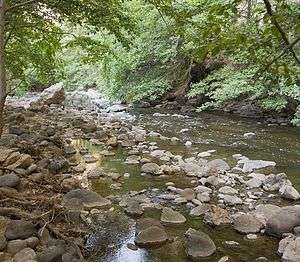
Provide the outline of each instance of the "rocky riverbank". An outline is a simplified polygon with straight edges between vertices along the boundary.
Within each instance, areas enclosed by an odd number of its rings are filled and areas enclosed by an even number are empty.
[[[213,257],[214,261],[236,261],[221,250],[214,240],[214,230],[224,226],[228,227],[253,241],[265,234],[281,239],[278,250],[278,260],[287,261],[299,261],[300,251],[299,246],[300,206],[296,204],[300,197],[299,193],[284,173],[271,174],[276,162],[250,159],[238,153],[231,156],[234,166],[223,159],[214,158],[214,150],[203,151],[192,157],[186,157],[161,148],[155,140],[160,140],[172,144],[181,143],[188,148],[193,146],[192,141],[181,141],[177,136],[167,137],[157,132],[147,130],[130,122],[135,119],[124,111],[125,107],[119,104],[113,105],[103,100],[95,99],[95,94],[85,94],[76,93],[66,94],[61,85],[55,85],[26,104],[10,101],[6,111],[6,130],[0,141],[1,150],[0,159],[1,166],[0,187],[1,201],[0,260],[20,262],[25,261],[80,261],[89,258],[90,254],[85,248],[86,236],[95,231],[101,222],[104,230],[111,230],[112,225],[103,226],[105,218],[120,211],[133,219],[135,231],[134,242],[127,244],[128,249],[150,248],[177,244],[177,238],[168,234],[168,227],[184,225],[190,217],[197,217],[212,228],[209,234],[203,232],[197,227],[186,230],[184,245],[187,258],[194,260]],[[99,163],[100,158],[113,157],[119,147],[126,152],[125,165],[136,166],[140,171],[140,176],[153,178],[153,186],[139,191],[129,190],[122,190],[124,180],[131,180],[131,173],[106,172]],[[89,180],[105,180],[113,193],[105,197],[91,190]],[[90,144],[99,146],[103,149],[95,154],[86,147],[73,143],[78,140],[88,141]],[[187,186],[181,187],[170,181],[176,176],[185,181]],[[156,189],[154,179],[168,180],[162,189]],[[156,210],[160,216],[156,219],[147,217],[148,210]],[[245,139],[253,139],[256,133],[244,133]],[[267,257],[257,257],[255,261],[268,261]],[[185,115],[172,115],[178,118],[185,118]],[[239,243],[226,243],[235,245]]]

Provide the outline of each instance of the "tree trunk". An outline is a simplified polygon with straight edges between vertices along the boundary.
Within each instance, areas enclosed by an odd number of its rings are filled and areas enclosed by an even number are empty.
[[[2,135],[4,127],[4,109],[7,93],[6,73],[5,64],[5,0],[0,0],[0,136]]]

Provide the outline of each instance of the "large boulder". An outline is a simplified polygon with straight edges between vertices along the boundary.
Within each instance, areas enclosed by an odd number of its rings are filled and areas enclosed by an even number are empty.
[[[190,228],[186,233],[187,238],[186,251],[187,255],[190,259],[198,261],[199,260],[210,256],[216,252],[216,247],[214,243],[208,235],[200,231],[195,230]]]
[[[157,175],[161,174],[161,170],[159,165],[155,163],[147,163],[143,165],[141,169],[143,173],[145,173],[153,175]]]
[[[60,104],[64,103],[65,99],[65,93],[63,83],[57,83],[44,90],[40,95],[40,96],[37,101],[34,101],[38,104],[43,104],[47,105],[56,104]]]
[[[294,227],[300,226],[300,205],[296,205],[294,206],[290,206],[284,207],[279,210],[271,216],[269,218],[267,221],[266,226],[266,233],[273,236],[280,237],[285,233],[290,233],[292,232]]]
[[[67,193],[63,198],[63,204],[70,209],[72,209],[73,202],[74,203],[78,204],[78,202],[82,205],[84,209],[90,210],[96,208],[105,208],[111,205],[111,201],[105,198],[104,198],[95,192],[90,191],[85,189],[76,189]]]
[[[6,232],[5,233],[6,239],[10,240],[21,239],[25,239],[30,237],[36,234],[36,230],[34,226],[31,222],[22,220],[12,220],[7,224],[6,228]]]

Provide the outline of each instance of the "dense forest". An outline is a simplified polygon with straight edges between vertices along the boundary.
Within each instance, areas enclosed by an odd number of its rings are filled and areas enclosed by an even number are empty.
[[[63,80],[69,89],[75,89],[95,86],[113,98],[128,102],[143,100],[150,101],[164,100],[185,103],[191,102],[199,111],[226,107],[243,100],[244,104],[253,104],[268,112],[283,112],[292,117],[294,124],[299,124],[299,58],[300,9],[298,1],[278,0],[274,1],[236,0],[221,1],[187,0],[144,1],[140,0],[124,1],[110,0],[85,5],[79,1],[65,1],[58,5],[56,1],[27,1],[8,8],[6,20],[6,39],[5,44],[9,87],[19,95],[26,90],[35,90]]]

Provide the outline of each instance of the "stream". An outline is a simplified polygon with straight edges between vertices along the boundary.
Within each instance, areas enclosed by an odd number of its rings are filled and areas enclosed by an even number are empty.
[[[142,127],[148,131],[158,132],[162,135],[168,137],[177,137],[180,141],[175,143],[154,137],[149,138],[151,142],[156,142],[158,147],[184,157],[192,157],[203,151],[216,150],[209,159],[222,158],[233,167],[236,162],[231,156],[238,153],[253,159],[271,160],[277,163],[275,172],[285,172],[296,188],[300,191],[300,129],[286,126],[265,126],[254,120],[227,115],[220,115],[204,113],[192,114],[185,117],[166,111],[153,111],[149,109],[140,109],[129,112],[136,117],[133,124]],[[225,261],[279,261],[280,257],[276,253],[278,246],[278,240],[267,236],[258,234],[258,239],[250,240],[243,235],[239,234],[229,227],[217,227],[213,228],[203,223],[202,218],[189,216],[189,210],[185,205],[175,206],[188,219],[184,225],[176,226],[167,226],[166,231],[173,241],[159,248],[131,250],[127,247],[127,243],[134,243],[135,233],[135,220],[127,216],[118,205],[114,205],[113,215],[104,217],[97,229],[87,240],[87,251],[92,255],[89,261],[102,262],[181,262],[190,261],[186,258],[184,243],[185,239],[184,234],[188,228],[198,229],[208,234],[217,245],[217,252],[204,261],[217,261],[227,255],[230,259]],[[145,194],[155,201],[171,206],[173,205],[156,197],[166,191],[166,182],[172,182],[179,188],[191,187],[191,178],[184,176],[141,176],[140,165],[131,165],[124,163],[128,153],[121,148],[116,148],[114,157],[101,157],[97,164],[102,167],[108,172],[114,172],[122,174],[129,173],[130,177],[121,179],[121,188],[112,188],[109,181],[102,179],[90,180],[89,185],[93,190],[105,197],[113,195],[121,195],[133,191],[145,190]],[[77,140],[72,143],[78,147],[87,147],[92,154],[99,156],[99,152],[103,150],[102,146],[93,145],[83,140]],[[147,209],[143,216],[159,219],[159,211]],[[255,139],[245,139],[242,134],[253,131],[256,135]],[[193,142],[191,147],[184,146],[186,141]],[[288,205],[287,201],[282,200],[278,205]],[[236,241],[238,245],[229,241]]]

